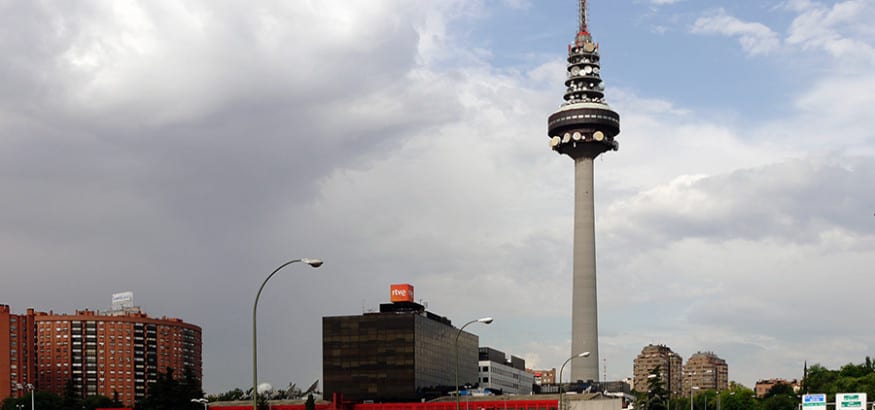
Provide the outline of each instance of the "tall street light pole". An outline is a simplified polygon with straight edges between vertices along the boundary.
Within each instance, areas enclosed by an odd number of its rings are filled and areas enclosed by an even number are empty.
[[[29,383],[25,386],[31,391],[31,410],[35,410],[35,386]]]
[[[668,369],[667,374],[668,372],[667,384],[666,382],[668,393],[668,397],[666,405],[666,409],[669,410],[670,401],[673,395],[672,388],[672,360],[674,356],[675,356],[673,352],[669,352],[667,356],[668,356],[668,363],[667,365]]]
[[[562,378],[562,374],[565,366],[571,361],[576,358],[582,358],[590,356],[591,353],[589,351],[574,355],[570,357],[564,362],[560,368],[559,379],[559,406],[558,410],[563,410],[563,397]]]
[[[690,406],[690,410],[694,410],[694,399],[693,392],[694,390],[698,390],[700,388],[697,386],[692,386],[691,384]]]
[[[460,400],[459,393],[460,395],[459,380],[459,345],[458,347],[459,338],[464,328],[471,324],[476,323],[482,323],[489,326],[493,321],[493,317],[485,317],[478,319],[472,320],[466,323],[461,327],[457,333],[455,340],[455,355],[456,363],[455,374],[456,396],[456,410],[460,410]]]
[[[302,262],[309,265],[314,268],[320,267],[324,262],[318,259],[302,258],[289,261],[281,265],[272,272],[262,283],[257,293],[253,307],[252,320],[252,357],[253,375],[252,394],[253,410],[257,410],[258,406],[257,401],[258,397],[257,384],[257,317],[256,313],[259,299],[262,291],[267,282],[278,272],[285,267],[293,263]]]

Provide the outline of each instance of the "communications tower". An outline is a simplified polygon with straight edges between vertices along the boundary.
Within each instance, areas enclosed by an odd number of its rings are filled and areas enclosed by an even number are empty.
[[[550,145],[555,152],[567,155],[575,161],[575,201],[574,224],[572,320],[572,355],[589,352],[590,356],[577,359],[572,364],[571,381],[599,380],[598,328],[593,187],[593,162],[598,155],[606,151],[619,149],[615,138],[619,133],[619,115],[608,106],[604,99],[604,85],[600,76],[599,45],[594,42],[587,26],[587,0],[579,0],[579,30],[573,42],[568,47],[566,90],[562,106],[548,118],[548,134]]]

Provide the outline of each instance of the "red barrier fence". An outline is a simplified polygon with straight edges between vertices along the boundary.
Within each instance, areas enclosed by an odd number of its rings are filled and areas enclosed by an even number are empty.
[[[418,402],[396,403],[368,403],[346,404],[342,406],[337,406],[333,403],[320,403],[315,406],[315,410],[333,410],[337,409],[354,410],[455,410],[455,401],[442,401],[440,402]],[[462,410],[557,410],[558,405],[557,400],[474,400],[466,402],[463,398],[460,406]],[[305,404],[280,404],[269,406],[271,410],[305,410]],[[212,406],[217,410],[252,410],[252,405]]]

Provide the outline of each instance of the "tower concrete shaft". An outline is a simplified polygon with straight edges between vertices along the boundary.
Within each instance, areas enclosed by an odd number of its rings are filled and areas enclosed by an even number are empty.
[[[608,106],[604,99],[605,86],[601,78],[599,45],[594,42],[588,30],[586,0],[580,0],[579,30],[572,44],[568,45],[565,103],[548,118],[548,133],[551,148],[558,153],[567,155],[575,160],[575,196],[572,307],[572,356],[590,351],[590,356],[574,361],[571,374],[572,380],[599,381],[598,329],[593,178],[593,161],[598,155],[611,150],[617,150],[619,145],[615,138],[620,132],[620,116]]]
[[[571,380],[598,380],[598,368],[599,362],[597,296],[595,246],[594,202],[593,187],[593,158],[584,156],[575,159],[575,199],[574,222],[572,319],[572,354],[590,352],[589,357],[579,359],[572,363]]]

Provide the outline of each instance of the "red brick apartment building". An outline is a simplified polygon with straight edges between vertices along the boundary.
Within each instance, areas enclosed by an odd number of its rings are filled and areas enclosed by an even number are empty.
[[[148,384],[157,380],[157,372],[165,372],[168,367],[173,368],[176,376],[181,376],[184,368],[190,368],[198,379],[202,378],[202,349],[201,328],[174,318],[151,318],[136,308],[101,313],[89,310],[78,311],[74,314],[39,313],[29,308],[26,314],[12,314],[8,305],[0,305],[0,400],[13,396],[24,396],[25,390],[17,387],[33,384],[36,389],[61,394],[69,380],[83,396],[103,395],[112,398],[117,391],[119,400],[129,407],[145,397]]]

